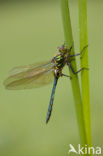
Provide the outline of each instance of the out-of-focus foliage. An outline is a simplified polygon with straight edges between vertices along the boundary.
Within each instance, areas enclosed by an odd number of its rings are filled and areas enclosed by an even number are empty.
[[[51,0],[53,1],[49,0],[0,0],[0,3],[6,3],[4,2],[12,3],[10,2],[14,3],[17,2],[15,3],[20,2],[25,2],[23,3],[27,2],[29,3],[32,2],[55,2],[59,0]]]
[[[61,17],[59,1],[53,3],[39,3],[35,2],[31,3],[6,3],[0,6],[0,156],[54,156],[58,156],[68,155],[69,144],[73,144],[76,148],[78,143],[80,143],[76,121],[75,111],[73,98],[71,88],[71,84],[69,78],[61,78],[58,83],[56,91],[52,116],[50,121],[47,126],[45,123],[45,119],[50,98],[52,88],[52,84],[42,88],[20,91],[9,91],[4,89],[3,83],[4,79],[8,76],[8,72],[12,67],[46,61],[50,60],[57,52],[57,47],[64,43],[63,29],[62,28]],[[93,141],[93,145],[103,146],[102,134],[103,132],[102,120],[103,116],[103,98],[102,94],[103,87],[102,83],[103,77],[103,72],[100,70],[103,65],[103,56],[102,47],[103,37],[102,33],[103,23],[102,17],[103,11],[103,2],[98,1],[94,0],[95,1],[88,1],[88,26],[89,48],[90,79],[91,93],[91,99],[92,123]],[[78,32],[79,32],[78,25],[78,20],[77,16],[78,14],[77,5],[76,1],[70,1],[70,7],[72,24],[76,50],[77,54],[79,52],[78,47],[79,43]],[[68,73],[68,69],[67,71],[65,67],[64,73]]]

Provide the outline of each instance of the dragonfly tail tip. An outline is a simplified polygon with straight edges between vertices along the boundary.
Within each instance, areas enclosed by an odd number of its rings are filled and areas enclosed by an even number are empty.
[[[47,124],[49,120],[47,118],[46,120],[46,124]]]
[[[46,120],[46,124],[47,124],[50,118],[47,117]]]

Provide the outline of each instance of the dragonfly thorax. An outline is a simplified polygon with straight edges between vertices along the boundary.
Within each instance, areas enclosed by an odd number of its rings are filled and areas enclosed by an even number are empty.
[[[53,58],[53,61],[55,69],[59,70],[63,68],[65,64],[65,59],[63,55],[59,54],[57,55]]]
[[[62,70],[66,63],[65,58],[63,54],[59,54],[55,56],[52,61],[54,65],[54,74],[56,77],[60,77],[62,73]]]

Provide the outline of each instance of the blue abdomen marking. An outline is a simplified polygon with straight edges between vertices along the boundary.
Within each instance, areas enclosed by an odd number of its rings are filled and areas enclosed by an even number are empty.
[[[58,78],[55,77],[54,80],[53,89],[52,90],[51,97],[49,105],[46,119],[46,122],[47,124],[49,120],[52,112],[52,108],[54,99],[55,91],[58,79]]]

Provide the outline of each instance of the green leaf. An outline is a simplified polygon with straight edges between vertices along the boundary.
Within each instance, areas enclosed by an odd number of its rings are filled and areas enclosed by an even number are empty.
[[[79,131],[81,141],[82,145],[85,145],[87,143],[86,138],[85,126],[83,112],[82,102],[81,98],[80,89],[78,78],[78,76],[72,73],[71,70],[69,70],[70,74],[72,77],[71,83],[72,87],[72,89],[74,97],[75,106],[77,118]],[[65,43],[68,49],[69,47],[70,49],[71,44],[72,46],[73,40],[72,32],[71,23],[69,9],[69,7],[68,0],[61,0],[61,7],[62,19],[63,27],[64,31]],[[76,61],[73,61],[72,64],[73,69],[76,71],[77,67],[76,69]],[[72,50],[72,54],[74,54],[74,47]]]
[[[85,70],[81,72],[81,81],[82,93],[82,97],[83,109],[85,125],[86,131],[87,141],[87,145],[90,146],[91,146],[91,121],[90,104],[90,95],[89,78],[89,70]],[[79,29],[80,45],[80,51],[82,50],[84,46],[88,45],[88,40],[87,23],[87,0],[79,0],[78,2],[79,6],[78,4],[79,10]],[[84,67],[88,68],[89,67],[88,62],[88,48],[86,48],[83,53],[83,56],[81,60],[81,68]]]

